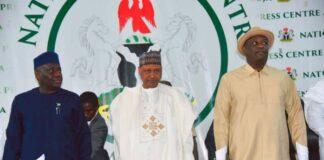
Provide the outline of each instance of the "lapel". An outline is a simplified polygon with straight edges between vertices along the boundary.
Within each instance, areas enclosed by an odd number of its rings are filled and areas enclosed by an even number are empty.
[[[97,113],[94,118],[91,122],[89,126],[91,130],[92,129],[97,121],[98,121],[99,117],[97,116],[100,116],[99,113]]]

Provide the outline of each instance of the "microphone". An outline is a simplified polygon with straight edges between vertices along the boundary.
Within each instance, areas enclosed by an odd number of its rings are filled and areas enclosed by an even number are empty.
[[[55,107],[56,111],[56,115],[59,115],[60,113],[60,111],[61,103],[57,102],[56,105],[56,109]]]

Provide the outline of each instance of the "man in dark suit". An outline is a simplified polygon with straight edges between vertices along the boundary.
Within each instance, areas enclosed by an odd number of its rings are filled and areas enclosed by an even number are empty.
[[[85,92],[80,95],[81,102],[84,110],[84,114],[90,129],[91,133],[91,140],[92,148],[91,159],[94,160],[109,160],[108,154],[106,150],[104,148],[105,141],[107,136],[108,129],[104,119],[101,116],[98,112],[99,104],[98,99],[95,93],[91,92]]]
[[[91,151],[90,132],[89,128],[84,117],[79,97],[78,95],[61,87],[63,81],[63,77],[59,60],[59,55],[51,51],[47,51],[34,58],[34,69],[35,77],[39,86],[16,96],[12,104],[9,122],[6,132],[6,141],[2,160],[35,160],[43,157],[47,160],[90,160],[90,155]]]

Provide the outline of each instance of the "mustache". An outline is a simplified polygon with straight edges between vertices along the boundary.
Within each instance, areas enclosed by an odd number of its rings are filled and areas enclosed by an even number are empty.
[[[62,81],[64,79],[62,78],[57,78],[53,79],[53,81]]]
[[[259,49],[254,52],[263,52],[268,53],[268,50],[264,49]]]

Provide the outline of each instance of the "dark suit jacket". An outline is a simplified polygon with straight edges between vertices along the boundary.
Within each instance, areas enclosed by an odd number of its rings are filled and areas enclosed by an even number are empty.
[[[108,154],[106,150],[105,151],[104,146],[106,139],[108,131],[108,129],[104,119],[103,119],[99,113],[95,116],[95,117],[91,122],[89,128],[90,126],[91,136],[91,140],[92,148],[91,159],[94,160],[109,160]]]
[[[35,160],[43,154],[45,155],[46,159],[55,160],[62,160],[66,159],[73,160],[90,160],[91,146],[90,131],[86,122],[80,100],[78,95],[65,89],[60,89],[56,92],[52,94],[44,94],[39,91],[39,87],[18,95],[15,98],[12,105],[8,127],[6,131],[7,135],[6,143],[4,149],[2,160],[16,160],[20,159],[25,160]]]

